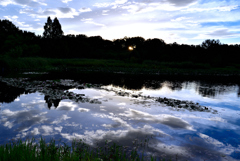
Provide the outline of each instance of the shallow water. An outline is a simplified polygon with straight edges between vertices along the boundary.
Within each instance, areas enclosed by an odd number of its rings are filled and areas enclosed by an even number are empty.
[[[56,79],[48,80],[41,79],[37,80],[17,78],[8,78],[2,77],[0,83],[0,144],[6,143],[10,139],[33,137],[38,138],[42,136],[48,140],[51,138],[59,139],[70,144],[73,139],[82,139],[91,146],[104,145],[106,139],[124,146],[137,147],[142,150],[140,145],[144,145],[145,140],[149,140],[148,146],[145,150],[146,154],[155,156],[158,158],[166,158],[176,160],[236,160],[240,159],[240,130],[239,126],[240,116],[240,108],[239,87],[238,83],[225,82],[221,84],[221,80],[217,82],[202,80],[180,80],[162,79],[158,80],[150,79],[140,80],[136,79],[129,85],[130,79],[111,80],[115,83],[109,83],[100,79],[98,84],[89,84],[97,82],[84,82],[87,80]],[[202,107],[206,107],[209,109],[205,111],[180,107],[175,104],[171,106],[167,101],[179,100],[181,105],[185,100],[189,105],[190,101]],[[155,101],[158,97],[162,98],[166,97],[166,102]]]

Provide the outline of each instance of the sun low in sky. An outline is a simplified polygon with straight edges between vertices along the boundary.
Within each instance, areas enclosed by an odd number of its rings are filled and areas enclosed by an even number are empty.
[[[62,26],[64,34],[84,34],[88,36],[101,36],[105,39],[111,40],[121,38],[125,36],[129,37],[140,36],[146,39],[151,38],[158,38],[162,39],[167,43],[171,43],[176,42],[180,44],[200,44],[207,39],[219,39],[222,43],[233,44],[240,43],[240,0],[114,0],[56,0],[0,0],[0,19],[8,19],[21,29],[33,32],[37,35],[42,35],[43,31],[43,27],[49,15],[53,19],[57,17]]]

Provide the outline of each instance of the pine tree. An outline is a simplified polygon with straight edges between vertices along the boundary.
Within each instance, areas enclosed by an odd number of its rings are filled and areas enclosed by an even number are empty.
[[[53,30],[52,34],[53,38],[61,38],[63,34],[63,32],[61,28],[61,25],[58,20],[56,16],[53,22],[52,28]]]
[[[53,38],[53,33],[52,35],[53,29],[53,25],[52,21],[50,17],[48,17],[47,22],[46,24],[45,22],[43,37],[46,38]]]

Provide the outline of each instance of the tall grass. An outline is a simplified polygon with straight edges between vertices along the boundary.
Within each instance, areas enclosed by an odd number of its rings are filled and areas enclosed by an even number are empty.
[[[0,57],[0,68],[12,70],[32,70],[30,71],[39,70],[50,71],[54,70],[85,71],[92,71],[115,72],[119,72],[130,73],[139,74],[137,73],[148,74],[156,73],[163,74],[172,74],[170,73],[179,74],[191,73],[196,74],[197,73],[204,74],[217,74],[215,73],[224,74],[240,74],[240,66],[234,64],[231,66],[223,67],[219,68],[213,67],[209,64],[205,64],[190,62],[161,62],[150,60],[145,60],[140,63],[136,63],[126,60],[97,59],[59,59],[35,57],[16,58],[4,57]]]
[[[22,140],[14,141],[8,143],[0,146],[0,161],[58,161],[80,161],[78,160],[85,161],[112,161],[110,160],[119,161],[128,161],[132,160],[136,161],[145,160],[144,157],[139,156],[136,150],[132,150],[128,154],[128,148],[121,146],[119,146],[114,143],[110,146],[109,146],[107,141],[105,142],[105,146],[96,148],[95,149],[91,148],[81,140],[77,141],[73,139],[72,147],[67,146],[65,142],[63,147],[59,143],[57,147],[55,144],[55,140],[51,139],[50,143],[46,144],[45,140],[41,138],[38,144],[32,142],[36,140],[33,137],[30,142],[25,141],[25,143],[22,142]],[[148,160],[154,161],[156,159],[150,156]]]
[[[0,58],[0,67],[7,69],[13,70],[18,69],[20,69],[25,70],[23,69],[42,70],[47,69],[51,67],[51,65],[48,59],[42,58],[34,58],[30,57],[24,58],[15,58],[3,57],[5,58]]]

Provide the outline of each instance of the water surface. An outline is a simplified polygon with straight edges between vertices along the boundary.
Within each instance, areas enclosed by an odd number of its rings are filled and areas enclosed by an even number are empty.
[[[240,130],[239,126],[240,116],[240,109],[239,86],[238,82],[229,80],[217,79],[213,80],[184,78],[146,78],[142,79],[129,76],[110,77],[111,81],[99,77],[99,80],[89,78],[89,76],[79,76],[79,79],[65,78],[51,78],[48,74],[48,77],[31,78],[26,74],[19,77],[8,78],[4,77],[0,78],[0,145],[11,139],[33,137],[38,138],[42,135],[49,142],[50,138],[61,139],[70,145],[73,138],[82,139],[91,146],[102,145],[108,140],[131,148],[138,147],[140,151],[143,144],[149,139],[148,146],[145,150],[146,154],[155,156],[160,159],[161,158],[184,160],[236,160],[240,159]],[[191,103],[199,107],[207,108],[208,110],[201,111],[196,108],[184,107]],[[165,96],[165,102],[156,101],[159,97],[163,99]],[[170,102],[175,102],[172,106]]]

